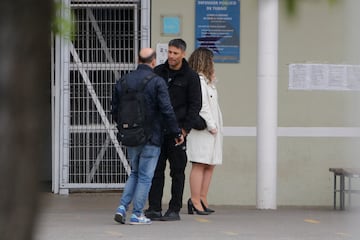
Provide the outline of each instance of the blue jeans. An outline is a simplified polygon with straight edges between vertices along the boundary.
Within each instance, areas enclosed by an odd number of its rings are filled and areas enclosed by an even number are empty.
[[[124,191],[120,200],[120,205],[123,205],[127,209],[132,200],[133,202],[133,214],[136,214],[138,216],[143,213],[143,210],[145,206],[149,191],[151,186],[154,173],[160,153],[160,147],[153,145],[143,145],[135,147],[127,147],[131,168],[131,173],[126,183]]]

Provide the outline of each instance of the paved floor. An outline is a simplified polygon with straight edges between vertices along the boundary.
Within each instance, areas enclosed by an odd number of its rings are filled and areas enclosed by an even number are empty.
[[[336,211],[331,208],[280,208],[276,210],[258,210],[253,207],[219,206],[212,206],[217,212],[209,216],[190,215],[186,214],[186,206],[182,209],[181,216],[182,220],[173,222],[154,222],[150,225],[133,226],[128,224],[122,225],[113,221],[113,215],[119,199],[119,193],[79,193],[62,196],[44,192],[42,201],[43,205],[38,221],[35,240],[99,240],[122,239],[154,239],[158,240],[167,239],[204,239],[208,240],[216,239],[271,240],[313,240],[317,239],[336,240],[360,239],[360,210],[355,210]]]

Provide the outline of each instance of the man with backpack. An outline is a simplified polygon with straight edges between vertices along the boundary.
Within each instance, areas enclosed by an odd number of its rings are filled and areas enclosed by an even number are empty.
[[[131,173],[126,183],[124,191],[114,217],[115,221],[124,224],[126,219],[126,212],[131,202],[133,203],[133,207],[132,214],[130,218],[130,224],[150,224],[151,220],[144,216],[143,211],[151,185],[160,152],[160,147],[162,143],[163,128],[168,129],[173,137],[175,144],[183,144],[184,138],[178,125],[170,100],[167,86],[164,80],[153,72],[156,62],[156,52],[150,48],[144,48],[139,52],[138,59],[139,64],[137,69],[124,76],[117,82],[113,93],[111,113],[118,129],[118,139],[127,147],[127,151],[131,167]]]

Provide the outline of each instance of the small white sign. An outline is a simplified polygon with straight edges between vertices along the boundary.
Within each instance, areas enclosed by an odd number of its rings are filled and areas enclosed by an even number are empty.
[[[157,65],[162,64],[167,60],[168,54],[168,43],[158,43],[156,47],[156,61]]]

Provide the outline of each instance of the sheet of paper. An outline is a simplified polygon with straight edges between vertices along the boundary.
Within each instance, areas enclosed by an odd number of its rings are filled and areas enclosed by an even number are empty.
[[[167,59],[168,44],[166,43],[158,43],[156,46],[156,59],[157,65],[164,63]]]
[[[358,65],[317,64],[289,64],[289,90],[335,90],[339,91],[352,90],[360,90],[360,66]]]

